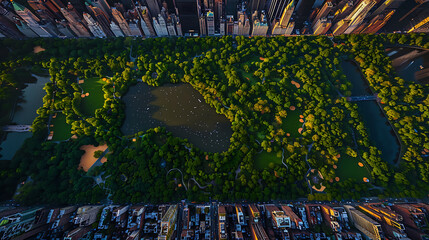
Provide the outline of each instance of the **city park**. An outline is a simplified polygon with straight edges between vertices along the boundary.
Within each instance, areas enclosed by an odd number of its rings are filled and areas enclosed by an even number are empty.
[[[23,177],[30,175],[34,181],[26,185],[16,199],[23,202],[40,193],[40,186],[56,179],[66,181],[61,187],[44,189],[48,196],[37,196],[39,202],[65,202],[97,201],[106,197],[104,189],[109,189],[109,198],[116,202],[166,201],[186,198],[204,202],[210,198],[235,200],[244,199],[255,201],[304,197],[321,200],[346,199],[375,195],[386,196],[400,196],[407,192],[417,197],[424,192],[428,174],[422,170],[427,164],[425,155],[418,155],[418,161],[410,161],[410,156],[422,150],[426,125],[419,119],[406,121],[422,132],[407,133],[398,128],[409,111],[427,111],[419,106],[427,101],[427,87],[410,82],[398,81],[389,83],[402,90],[394,93],[384,91],[388,84],[382,82],[395,74],[384,51],[384,45],[401,40],[401,35],[359,36],[336,37],[248,38],[241,37],[132,40],[128,39],[102,40],[68,40],[66,47],[55,40],[40,40],[32,45],[41,45],[46,51],[35,54],[32,61],[49,70],[52,81],[45,86],[46,96],[32,127],[34,134],[17,153],[12,161]],[[365,113],[366,105],[348,100],[350,96],[370,95],[370,91],[376,91],[381,102],[389,103],[400,97],[418,107],[411,109],[371,102],[381,121],[386,127],[388,134],[383,136],[401,144],[385,147],[376,137],[378,129],[363,115],[375,116],[375,112]],[[349,69],[345,70],[342,62],[350,62],[361,77],[352,80]],[[411,45],[424,35],[410,35],[406,40]],[[102,177],[104,186],[94,185],[91,176]],[[50,128],[52,139],[46,142],[46,122]],[[394,127],[399,132],[400,140],[388,131]],[[356,92],[355,85],[361,85],[366,92]],[[418,135],[421,141],[411,140],[410,134]],[[378,62],[367,66],[366,57]],[[412,182],[415,186],[408,190],[405,186]],[[101,49],[99,41],[106,41]],[[43,173],[45,166],[50,170]]]

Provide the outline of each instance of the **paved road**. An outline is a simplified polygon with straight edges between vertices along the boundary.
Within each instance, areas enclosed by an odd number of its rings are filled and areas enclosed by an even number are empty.
[[[211,227],[211,232],[212,240],[218,240],[218,218],[217,214],[218,204],[217,202],[212,202],[211,204],[210,211],[211,221],[210,219]]]

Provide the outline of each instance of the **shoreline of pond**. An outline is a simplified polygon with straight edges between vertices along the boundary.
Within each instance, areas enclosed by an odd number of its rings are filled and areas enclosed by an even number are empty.
[[[368,115],[376,109],[378,109],[378,117],[385,119],[384,124],[385,126],[389,126],[389,133],[394,139],[397,145],[398,149],[395,158],[391,161],[388,159],[383,159],[391,164],[396,166],[400,163],[401,157],[403,154],[403,145],[400,139],[400,137],[393,125],[384,111],[383,107],[381,106],[379,102],[375,100],[376,101],[371,101],[357,102],[358,110],[361,115],[365,125],[370,127],[371,123],[372,117]],[[360,79],[365,93],[359,93],[356,95],[367,94],[374,95],[374,92],[370,86],[369,82],[363,74],[362,70],[359,65],[355,61],[351,60],[347,60],[342,62],[348,64],[357,70]],[[387,146],[381,146],[385,144],[377,140],[377,135],[375,129],[378,126],[374,126],[367,128],[370,138],[376,138],[372,139],[375,143],[378,149],[382,152],[382,156],[387,154]],[[346,76],[353,86],[353,82],[349,72],[345,71]],[[352,96],[357,94],[352,91]],[[369,105],[366,107],[361,106],[367,104]],[[382,127],[376,129],[378,130],[382,129]],[[366,113],[365,110],[370,110]],[[344,64],[342,67],[344,68]],[[376,108],[373,107],[376,106]]]
[[[195,146],[199,148],[203,151],[212,152],[223,152],[228,150],[230,145],[230,139],[232,135],[231,123],[224,115],[218,114],[214,108],[204,101],[204,97],[195,89],[189,84],[182,83],[174,84],[163,84],[162,86],[152,87],[143,82],[139,82],[135,85],[131,85],[122,99],[125,105],[125,118],[121,127],[121,132],[125,135],[129,135],[156,127],[164,127],[176,137],[186,139]]]

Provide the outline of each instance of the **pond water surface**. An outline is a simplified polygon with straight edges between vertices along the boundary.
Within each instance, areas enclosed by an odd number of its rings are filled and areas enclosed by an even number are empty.
[[[370,138],[375,144],[378,149],[382,152],[381,156],[387,163],[396,164],[399,156],[400,146],[391,126],[376,101],[360,101],[356,102],[358,106],[358,110],[362,118],[367,130],[367,132]],[[353,63],[348,61],[342,62],[342,67],[347,78],[352,84],[352,96],[356,96],[371,95],[371,92],[367,82],[363,77],[358,67]]]
[[[43,105],[43,98],[46,93],[43,89],[46,83],[50,81],[50,77],[43,77],[32,75],[37,78],[37,83],[29,83],[25,89],[23,89],[22,102],[20,102],[16,108],[16,110],[12,120],[12,124],[31,125],[33,121],[37,116],[36,110]],[[0,154],[2,155],[1,160],[11,160],[15,153],[20,148],[24,141],[26,139],[32,136],[32,132],[24,132],[20,133],[16,132],[8,133],[6,139],[1,143],[1,147]]]
[[[231,124],[227,118],[223,115],[217,114],[214,108],[207,104],[201,94],[189,84],[165,84],[159,87],[151,87],[144,83],[139,82],[137,85],[130,87],[129,92],[122,98],[126,105],[125,112],[125,120],[121,130],[126,135],[134,134],[140,131],[144,131],[159,126],[163,126],[175,136],[182,138],[186,138],[193,144],[204,151],[215,152],[220,152],[228,150],[232,133]]]

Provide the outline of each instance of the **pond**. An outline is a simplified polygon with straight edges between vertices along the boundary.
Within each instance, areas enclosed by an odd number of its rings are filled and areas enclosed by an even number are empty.
[[[387,163],[395,164],[398,162],[400,147],[399,142],[395,135],[391,126],[376,101],[360,101],[355,103],[357,103],[359,112],[367,129],[368,134],[370,138],[375,144],[378,149],[382,152],[381,156]],[[352,96],[372,95],[371,91],[366,80],[360,72],[359,68],[353,62],[346,61],[341,64],[347,78],[352,84]]]
[[[33,121],[37,116],[36,110],[43,105],[43,98],[46,93],[43,88],[46,83],[50,81],[49,77],[43,77],[32,75],[37,78],[37,83],[29,83],[25,89],[23,89],[22,100],[17,106],[12,120],[12,124],[31,125]],[[24,141],[26,139],[32,136],[32,132],[27,132],[19,133],[13,132],[7,134],[6,138],[0,145],[2,149],[0,153],[2,155],[1,160],[11,160],[15,153],[20,148]]]
[[[129,91],[123,98],[125,105],[125,120],[121,130],[126,135],[134,134],[140,131],[144,131],[159,126],[163,126],[176,137],[186,138],[197,147],[204,151],[215,152],[220,152],[228,150],[230,143],[230,139],[232,135],[231,124],[227,118],[223,115],[216,113],[215,109],[206,103],[202,95],[189,84],[165,84],[159,87],[151,87],[144,83],[138,83],[137,85],[130,87]]]

